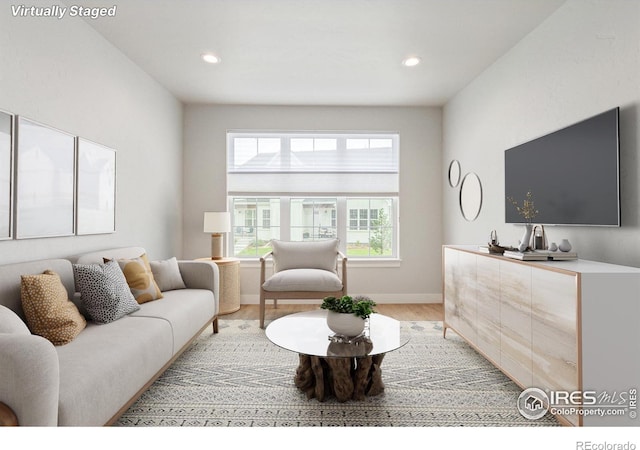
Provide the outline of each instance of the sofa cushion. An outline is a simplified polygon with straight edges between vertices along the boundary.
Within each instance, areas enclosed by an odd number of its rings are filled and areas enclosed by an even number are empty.
[[[71,344],[55,348],[58,354],[60,375],[59,410],[58,420],[60,426],[96,426],[103,425],[117,413],[172,357],[172,325],[165,320],[135,317],[130,314],[118,320],[107,324],[98,324],[89,322],[85,330]]]
[[[118,259],[117,261],[126,279],[128,285],[134,297],[139,304],[158,299],[163,297],[161,291],[156,283],[146,254],[142,254],[140,257],[131,259]]]
[[[210,290],[202,289],[185,289],[168,291],[164,293],[164,298],[156,301],[143,304],[139,311],[134,312],[130,317],[145,317],[163,319],[170,324],[173,331],[173,354],[177,352],[204,326],[212,320],[216,312],[216,308],[213,294]]]
[[[181,275],[177,259],[174,257],[163,261],[151,261],[150,265],[153,275],[158,286],[161,291],[167,291],[186,288],[184,281]]]
[[[15,312],[8,308],[0,304],[0,333],[15,334],[23,334],[30,335],[31,333],[26,325]]]
[[[73,268],[76,280],[76,287],[81,296],[82,305],[89,316],[93,321],[100,323],[107,323],[112,322],[130,313],[138,310],[140,306],[136,301],[131,292],[119,264],[115,260],[102,264],[74,264]]]
[[[326,270],[316,269],[291,269],[278,272],[272,275],[263,285],[264,290],[269,291],[305,291],[334,292],[342,289],[342,283],[339,277],[334,273]]]
[[[68,294],[58,274],[48,269],[43,274],[21,276],[21,300],[27,323],[31,332],[47,339],[55,345],[64,345],[72,341],[86,326],[86,321],[77,308],[68,298]]]
[[[271,243],[273,249],[274,267],[275,272],[291,269],[322,269],[327,271],[336,272],[336,266],[338,251],[338,245],[339,241],[335,239],[305,242],[295,242],[272,240]]]

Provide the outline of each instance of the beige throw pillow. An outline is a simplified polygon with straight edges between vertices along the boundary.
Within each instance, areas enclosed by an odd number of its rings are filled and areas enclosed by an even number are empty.
[[[336,267],[339,241],[336,238],[327,240],[302,242],[294,242],[274,240],[271,241],[276,272],[291,269],[322,269],[336,273]]]
[[[86,326],[86,320],[80,313],[75,304],[68,299],[68,294],[58,274],[47,269],[43,274],[31,275],[22,275],[21,280],[21,300],[28,326],[32,333],[39,335],[49,340],[55,345],[63,345],[72,341]]]
[[[117,261],[126,279],[132,293],[138,304],[142,304],[157,299],[163,298],[161,291],[156,283],[146,253],[135,259],[118,259]]]

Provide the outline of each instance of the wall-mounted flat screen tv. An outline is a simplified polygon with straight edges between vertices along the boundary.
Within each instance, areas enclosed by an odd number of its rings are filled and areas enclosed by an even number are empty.
[[[521,206],[529,191],[538,213],[532,223],[541,224],[601,226],[620,226],[619,137],[619,108],[616,108],[505,151],[505,223],[525,223],[526,219],[520,216],[508,197],[512,198]]]

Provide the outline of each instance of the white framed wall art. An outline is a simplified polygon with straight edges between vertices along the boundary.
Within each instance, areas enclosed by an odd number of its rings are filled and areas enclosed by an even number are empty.
[[[15,237],[19,239],[73,235],[75,231],[75,204],[74,200],[75,184],[75,137],[65,132],[22,117],[17,117],[16,178],[15,182],[16,194],[16,204]]]
[[[13,115],[0,110],[0,240],[11,239],[13,228],[12,223],[13,217],[12,212],[13,206],[12,198],[13,192],[12,188],[13,170]]]
[[[115,150],[79,137],[77,141],[77,235],[111,233],[115,232],[116,168],[116,154]]]

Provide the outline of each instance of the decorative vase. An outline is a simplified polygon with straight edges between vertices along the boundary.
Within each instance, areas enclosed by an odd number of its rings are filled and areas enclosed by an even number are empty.
[[[554,242],[552,242],[549,247],[549,250],[553,252],[557,251],[558,249],[558,247],[556,243]]]
[[[568,252],[573,248],[568,240],[569,239],[562,239],[558,247],[559,250],[563,252]]]
[[[525,230],[520,242],[518,249],[521,253],[522,252],[526,251],[529,246],[529,244],[533,228],[531,224],[526,224],[525,226]]]
[[[357,336],[363,332],[365,325],[365,319],[362,318],[351,313],[339,313],[332,311],[327,311],[327,325],[331,330],[337,334],[349,337]]]

